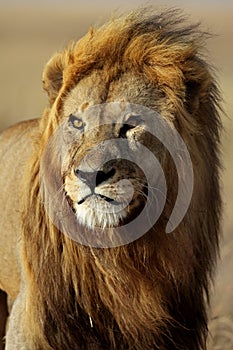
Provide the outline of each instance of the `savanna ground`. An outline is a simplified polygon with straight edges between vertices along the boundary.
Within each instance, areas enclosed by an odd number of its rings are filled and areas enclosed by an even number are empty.
[[[77,39],[86,32],[91,25],[101,23],[108,18],[111,13],[106,11],[101,13],[101,9],[92,9],[88,11],[57,9],[52,11],[47,8],[43,10],[39,8],[5,8],[0,5],[0,130],[20,120],[38,117],[47,103],[46,97],[42,90],[41,76],[44,64],[54,52],[64,47],[66,43],[73,39]],[[216,34],[207,44],[209,60],[217,67],[217,73],[224,100],[223,106],[226,113],[223,117],[224,131],[222,137],[222,156],[223,162],[222,183],[224,206],[222,252],[221,251],[222,260],[219,264],[216,284],[217,288],[214,304],[213,317],[217,314],[222,316],[213,322],[212,329],[217,328],[218,339],[217,344],[221,341],[221,345],[216,345],[215,350],[233,350],[233,250],[233,124],[232,120],[233,110],[233,47],[232,43],[233,33],[233,6],[226,8],[220,6],[215,8],[187,9],[193,20],[201,20],[205,29]]]

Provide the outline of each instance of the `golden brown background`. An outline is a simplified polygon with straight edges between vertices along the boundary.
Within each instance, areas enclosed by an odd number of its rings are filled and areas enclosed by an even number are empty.
[[[47,103],[46,97],[42,90],[41,78],[44,65],[53,53],[61,49],[72,39],[77,39],[86,32],[91,25],[97,25],[102,23],[114,13],[124,13],[126,8],[130,9],[134,8],[139,4],[147,4],[142,1],[128,1],[126,6],[123,0],[114,1],[98,0],[75,1],[70,0],[58,1],[53,0],[36,2],[24,0],[1,0],[0,8],[0,130],[20,120],[36,117],[40,116]],[[224,169],[222,175],[222,182],[224,205],[223,232],[224,236],[222,254],[222,262],[219,267],[218,283],[219,288],[216,296],[217,312],[233,316],[233,178],[233,125],[232,121],[233,105],[233,1],[222,1],[212,0],[168,1],[166,2],[151,2],[154,6],[181,7],[190,17],[193,22],[201,20],[204,29],[212,32],[216,35],[208,42],[207,47],[209,51],[209,59],[216,67],[220,85],[224,99],[224,108],[227,115],[222,117],[225,129],[222,136],[222,154]],[[226,325],[231,328],[233,340],[233,324]]]

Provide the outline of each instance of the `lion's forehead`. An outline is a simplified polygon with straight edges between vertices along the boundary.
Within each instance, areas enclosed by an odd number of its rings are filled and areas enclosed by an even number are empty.
[[[158,93],[155,88],[156,87],[151,88],[148,82],[145,82],[144,78],[135,75],[131,72],[125,73],[117,77],[111,78],[103,72],[101,71],[93,71],[89,76],[85,77],[80,81],[77,84],[68,94],[64,102],[63,111],[64,115],[68,116],[72,113],[74,114],[79,112],[83,112],[88,107],[114,101],[122,102],[122,112],[124,108],[124,103],[139,104],[149,107],[152,100],[154,104],[158,98]],[[117,114],[104,115],[100,113],[101,114],[93,116],[100,122],[102,122],[103,117],[108,120],[114,117],[116,119]],[[153,91],[153,96],[150,95]],[[120,112],[118,116],[120,119]]]

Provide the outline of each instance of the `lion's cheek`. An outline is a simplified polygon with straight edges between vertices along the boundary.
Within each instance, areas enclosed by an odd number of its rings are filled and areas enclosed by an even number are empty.
[[[78,185],[77,181],[74,181],[72,174],[65,178],[65,186],[64,186],[66,194],[67,194],[72,201],[74,203],[78,202]]]

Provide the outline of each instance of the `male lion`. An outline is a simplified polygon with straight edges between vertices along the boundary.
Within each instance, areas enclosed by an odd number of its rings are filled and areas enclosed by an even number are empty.
[[[135,349],[139,350],[160,349],[184,349],[189,350],[206,349],[207,327],[207,308],[210,283],[217,254],[221,203],[219,189],[219,160],[218,155],[220,122],[219,113],[219,94],[210,68],[201,56],[204,36],[196,26],[185,26],[183,17],[173,11],[157,14],[150,10],[138,10],[125,17],[113,20],[96,30],[91,29],[83,38],[52,58],[46,66],[43,77],[44,88],[48,93],[50,105],[45,111],[41,119],[20,123],[5,131],[0,138],[1,151],[0,196],[1,203],[0,288],[15,299],[10,317],[6,340],[6,350]],[[168,224],[178,198],[183,203],[175,214],[177,220],[188,198],[184,197],[192,190],[187,213],[171,228]],[[146,124],[147,114],[155,119],[149,130]],[[168,127],[168,141],[164,136],[161,125]],[[140,148],[146,151],[145,155],[134,158]],[[187,160],[191,160],[192,171],[188,173]],[[160,212],[157,206],[164,200],[164,206]],[[148,171],[150,183],[144,170],[144,165]],[[141,233],[142,224],[148,229]],[[190,157],[183,158],[187,150]],[[184,190],[180,196],[180,183]],[[147,199],[154,188],[153,197]],[[163,172],[166,181],[161,182]],[[183,144],[176,136],[180,134]],[[187,149],[181,149],[185,142]]]

